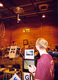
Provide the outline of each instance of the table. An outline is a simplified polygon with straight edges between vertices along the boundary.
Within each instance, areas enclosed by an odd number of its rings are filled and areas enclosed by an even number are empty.
[[[0,72],[6,70],[6,68],[0,68]]]

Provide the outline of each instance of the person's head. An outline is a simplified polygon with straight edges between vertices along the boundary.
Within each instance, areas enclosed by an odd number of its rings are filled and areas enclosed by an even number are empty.
[[[47,41],[43,38],[38,38],[36,42],[36,47],[38,51],[39,49],[42,50],[46,49],[48,45],[48,41]]]
[[[11,43],[15,44],[15,41],[14,41]]]

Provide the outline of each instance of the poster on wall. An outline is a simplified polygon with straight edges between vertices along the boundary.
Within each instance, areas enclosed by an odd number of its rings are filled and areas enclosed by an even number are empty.
[[[28,40],[26,39],[23,40],[23,45],[28,45]]]
[[[15,58],[16,56],[17,46],[11,46],[10,49],[9,54],[9,58]]]
[[[31,76],[30,73],[24,72],[23,75],[23,80],[31,80]]]
[[[24,55],[25,59],[34,59],[34,49],[25,49],[25,51]]]
[[[23,80],[33,80],[33,79],[32,75],[28,72],[23,72]]]

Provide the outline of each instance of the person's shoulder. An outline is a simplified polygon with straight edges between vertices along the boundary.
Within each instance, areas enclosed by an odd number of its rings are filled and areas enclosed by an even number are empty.
[[[52,57],[48,52],[48,56],[52,58]]]

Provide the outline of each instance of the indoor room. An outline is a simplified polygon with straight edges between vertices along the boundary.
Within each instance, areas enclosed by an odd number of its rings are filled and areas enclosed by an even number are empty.
[[[57,24],[58,18],[58,1],[56,0],[0,0],[0,80],[53,80],[58,80],[58,22]],[[54,63],[52,67],[51,67],[47,68],[47,65],[49,65],[51,66],[52,62],[49,64],[50,63],[45,61],[47,60],[48,61],[50,60],[50,56],[52,60],[51,61],[53,60]],[[52,79],[48,75],[51,73],[51,77],[52,75],[52,68],[54,72],[53,75],[54,75]],[[47,53],[49,57],[49,60],[47,57],[45,58],[42,56],[44,54],[45,57]],[[42,68],[43,69],[37,67],[39,66],[39,62]],[[51,72],[49,73],[48,72],[45,74],[46,69],[47,71]],[[43,41],[42,43],[39,39],[42,39]],[[43,65],[40,61],[42,59],[43,63]],[[43,75],[44,73],[45,75],[43,79],[42,79]],[[45,42],[46,40],[47,44],[46,46]],[[41,45],[41,49],[40,47],[37,47]],[[43,59],[40,57],[43,57],[44,59]],[[49,68],[51,69],[49,71]],[[35,73],[35,75],[32,74]],[[38,44],[37,42],[38,39]],[[37,74],[39,73],[40,75]],[[44,64],[45,62],[46,64]],[[42,75],[41,73],[42,71]],[[33,65],[35,66],[32,66]],[[47,76],[47,79],[46,78]]]

